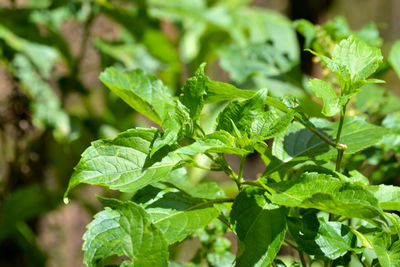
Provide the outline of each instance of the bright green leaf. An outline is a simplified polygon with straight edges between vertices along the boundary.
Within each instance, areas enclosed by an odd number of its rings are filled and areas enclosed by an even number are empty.
[[[241,148],[239,148],[235,142],[235,138],[227,132],[222,130],[220,130],[213,133],[207,135],[202,138],[197,139],[196,141],[188,146],[182,147],[175,152],[190,155],[195,155],[201,153],[221,153],[232,154],[243,155],[247,154],[251,152]]]
[[[384,185],[382,184],[378,186],[369,186],[368,188],[370,192],[374,194],[374,196],[378,199],[379,205],[382,209],[389,210],[393,210],[400,211],[400,187],[391,185]]]
[[[280,117],[274,110],[265,111],[265,104],[267,97],[267,89],[262,89],[253,97],[251,99],[242,101],[234,101],[228,104],[222,112],[218,116],[216,130],[224,130],[231,133],[235,133],[236,137],[240,137],[235,131],[235,127],[240,133],[240,135],[259,140],[265,140],[274,137],[285,129],[293,119],[293,113],[290,112]]]
[[[166,190],[160,192],[156,200],[147,205],[146,210],[150,215],[154,224],[158,227],[163,234],[168,244],[171,244],[180,241],[198,229],[204,227],[219,215],[220,211],[213,206],[212,202],[207,202],[201,199],[191,197],[181,192],[177,191]]]
[[[382,217],[383,212],[378,205],[378,201],[373,194],[368,191],[366,187],[358,183],[354,184],[346,182],[327,174],[313,173],[304,173],[298,178],[294,180],[268,184],[271,191],[271,201],[275,204],[293,207],[309,208],[318,209],[339,215],[342,215],[350,218],[355,217],[373,221],[380,225],[386,225],[386,220]]]
[[[100,140],[93,142],[91,146],[82,154],[82,158],[76,167],[69,184],[66,195],[72,188],[81,183],[106,186],[112,189],[116,189],[125,192],[134,192],[143,187],[149,184],[157,182],[165,177],[183,158],[172,153],[165,155],[160,154],[156,155],[152,158],[148,156],[150,152],[152,143],[156,137],[158,131],[155,129],[148,129],[136,128],[124,132],[118,135],[115,139],[109,140]]]
[[[157,266],[162,267],[167,266],[168,256],[168,245],[159,229],[152,223],[148,214],[138,205],[130,201],[124,202],[112,199],[102,199],[101,202],[109,207],[95,215],[94,220],[88,225],[88,229],[83,238],[85,242],[83,246],[84,253],[84,263],[91,267],[98,266],[99,261],[113,255],[126,255],[134,262],[129,264],[125,263],[128,266]]]
[[[173,99],[168,90],[155,76],[146,73],[138,69],[130,71],[126,71],[111,67],[102,72],[99,79],[109,88],[133,108],[160,125],[165,116],[167,111],[173,103]]]
[[[205,101],[208,103],[220,102],[239,98],[246,99],[253,97],[256,93],[256,92],[249,90],[245,90],[239,89],[232,85],[227,83],[217,81],[209,80],[206,83],[207,89],[207,93]]]
[[[367,78],[373,74],[378,68],[383,58],[380,49],[375,47],[372,47],[360,40],[351,36],[348,38],[341,41],[338,45],[334,47],[332,54],[332,59],[314,52],[313,53],[321,58],[327,65],[327,67],[337,74],[341,87],[342,95],[348,95],[356,92],[362,85],[370,83],[378,83],[383,81],[373,79],[368,81]]]
[[[391,240],[390,235],[389,235],[385,233],[382,233],[374,237],[373,243],[374,249],[378,258],[379,262],[382,266],[391,266],[400,266],[400,242],[399,240],[391,244]]]
[[[345,97],[338,97],[335,92],[328,83],[319,79],[312,79],[308,84],[308,86],[312,89],[316,96],[322,100],[324,104],[322,111],[322,113],[326,116],[333,116],[340,112],[344,105],[345,105],[349,98]]]

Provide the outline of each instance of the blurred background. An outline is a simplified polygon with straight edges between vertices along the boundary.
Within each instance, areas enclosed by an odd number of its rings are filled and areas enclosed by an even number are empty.
[[[285,63],[289,62],[291,74],[300,70],[307,75],[319,77],[321,69],[312,63],[310,53],[303,52],[304,38],[295,32],[290,20],[306,19],[313,23],[321,24],[340,16],[341,27],[356,31],[374,21],[372,28],[378,29],[383,42],[376,36],[372,37],[382,49],[385,58],[396,39],[400,39],[400,1],[392,0],[199,0],[69,0],[0,0],[0,266],[82,266],[82,236],[94,213],[102,209],[94,195],[113,195],[117,194],[96,186],[81,186],[72,193],[70,205],[63,204],[63,195],[73,170],[85,148],[96,139],[113,137],[116,133],[137,126],[149,126],[149,121],[136,113],[101,84],[98,78],[100,72],[109,66],[131,69],[140,68],[155,74],[176,93],[202,62],[208,62],[207,72],[212,79],[230,82],[249,88],[259,88],[264,84],[272,87],[272,95],[293,94],[307,103],[309,95],[302,93],[302,78],[290,82],[291,87],[282,87],[279,79],[271,79],[270,70],[253,75],[250,82],[246,69],[234,68],[230,55],[236,53],[238,47],[250,47],[255,43],[267,43],[272,46],[282,38],[281,49]],[[393,71],[388,71],[383,78],[392,96],[400,95],[399,79]],[[246,176],[255,177],[263,171],[263,164],[249,158]],[[398,167],[391,170],[390,183],[398,183]],[[234,24],[239,22],[249,34],[245,39]],[[186,252],[176,256],[178,260],[190,259]],[[246,14],[244,5],[258,12]],[[223,177],[206,177],[210,179],[225,181]],[[204,174],[199,173],[195,179],[203,179]],[[231,184],[226,180],[227,193]],[[243,26],[247,19],[249,25]]]

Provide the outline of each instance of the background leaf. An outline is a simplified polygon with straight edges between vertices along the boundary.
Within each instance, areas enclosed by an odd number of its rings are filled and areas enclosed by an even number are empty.
[[[373,193],[376,198],[378,199],[379,205],[382,209],[389,210],[393,210],[400,211],[400,187],[397,186],[387,185],[382,184],[378,186],[369,186],[368,189],[371,193]]]

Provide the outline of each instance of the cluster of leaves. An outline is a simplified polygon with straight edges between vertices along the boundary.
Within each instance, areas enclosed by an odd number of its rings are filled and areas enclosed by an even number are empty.
[[[292,96],[277,97],[267,89],[243,90],[229,84],[212,80],[205,73],[205,64],[200,66],[193,77],[187,80],[178,97],[174,97],[163,83],[154,76],[140,70],[127,71],[109,67],[100,76],[101,81],[133,108],[146,116],[162,128],[134,128],[121,133],[113,139],[95,141],[83,154],[70,181],[65,197],[67,203],[70,190],[81,183],[103,186],[132,194],[130,199],[125,201],[109,198],[98,198],[107,208],[95,215],[84,236],[85,263],[89,266],[97,266],[112,255],[127,256],[120,266],[180,266],[175,262],[169,262],[168,247],[193,235],[199,235],[207,249],[204,261],[198,258],[205,252],[200,250],[190,264],[201,267],[205,260],[210,266],[287,266],[276,257],[283,245],[298,250],[302,267],[317,261],[332,266],[400,266],[400,218],[394,211],[400,211],[400,188],[392,185],[376,185],[355,168],[364,152],[373,147],[385,151],[393,148],[386,143],[398,140],[398,112],[384,118],[381,126],[370,123],[362,116],[346,116],[346,111],[359,91],[381,81],[370,76],[375,75],[383,60],[380,49],[369,45],[351,32],[328,52],[313,52],[333,75],[328,80],[312,79],[307,85],[323,103],[322,116],[311,118],[306,105]],[[212,172],[223,172],[237,185],[237,192],[228,196],[214,181],[191,185],[186,170],[199,167]],[[268,47],[261,45],[242,55],[254,59],[254,51],[265,66],[258,70],[266,81],[271,81],[266,66],[276,67],[283,61],[272,62]],[[265,172],[259,177],[243,177],[246,157],[257,152],[265,164]],[[202,115],[206,105],[218,102],[226,103],[213,122],[213,127],[203,128]],[[232,78],[240,83],[246,72],[240,70],[247,63],[239,55],[229,68]],[[230,230],[237,236],[238,248],[236,256],[231,255],[229,243],[220,235]],[[226,160],[226,154],[234,154],[241,158],[239,169],[236,173]],[[225,230],[212,232],[214,241],[210,243],[208,228],[219,228],[217,219],[225,225]],[[394,47],[390,59],[394,69],[400,59]],[[199,153],[207,157],[208,161],[197,161]],[[338,113],[338,121],[333,120]]]
[[[42,266],[45,258],[35,244],[35,226],[30,222],[59,204],[73,166],[78,160],[81,153],[91,140],[110,137],[134,125],[147,125],[145,121],[128,107],[110,91],[104,91],[102,85],[90,80],[90,76],[106,66],[130,70],[141,67],[145,72],[159,76],[172,92],[178,91],[182,74],[189,70],[190,74],[198,67],[199,62],[215,60],[226,46],[243,47],[251,43],[260,43],[284,37],[290,41],[282,51],[294,58],[298,55],[296,39],[289,20],[275,12],[263,9],[246,7],[248,0],[230,1],[182,0],[167,1],[151,0],[142,1],[85,0],[62,1],[58,0],[38,0],[16,1],[11,0],[0,3],[0,59],[1,71],[6,73],[15,92],[1,100],[0,128],[0,242],[12,239],[27,257],[27,261]],[[161,109],[156,111],[144,113],[157,122],[171,123],[170,132],[158,144],[160,149],[165,145],[169,145],[182,136],[175,136],[174,121],[165,117]],[[12,115],[15,121],[10,121],[9,114],[3,115],[3,107],[14,107],[18,110]],[[25,132],[16,135],[9,125]],[[12,216],[7,215],[13,207],[19,211]],[[194,131],[188,123],[184,131]],[[279,31],[286,33],[281,37],[277,36]],[[42,208],[32,209],[34,203]],[[43,198],[36,198],[39,191]],[[178,110],[176,115],[185,115]],[[24,109],[21,117],[21,105]],[[49,184],[45,179],[53,180]],[[133,28],[132,21],[137,22]],[[172,102],[167,105],[176,105]]]
[[[12,82],[13,93],[5,99],[1,99],[0,124],[0,236],[1,247],[10,247],[10,239],[22,250],[27,262],[43,266],[46,258],[37,246],[34,236],[37,231],[35,221],[39,216],[60,204],[60,200],[73,166],[77,161],[81,152],[91,140],[113,137],[117,133],[135,125],[147,125],[144,120],[120,101],[112,92],[104,91],[102,85],[91,80],[90,76],[106,66],[131,70],[139,67],[148,73],[156,75],[174,92],[179,91],[182,73],[193,73],[201,62],[219,59],[235,81],[242,82],[250,77],[269,76],[280,86],[280,74],[289,71],[299,63],[299,51],[295,33],[289,20],[275,11],[247,6],[249,0],[210,1],[202,0],[173,0],[169,1],[151,0],[130,1],[106,0],[33,0],[21,1],[8,0],[0,2],[0,65]],[[151,117],[160,123],[171,124],[169,133],[158,142],[158,148],[151,148],[155,151],[199,129],[189,124],[184,126],[187,132],[176,135],[174,120],[163,118],[163,112],[159,110]],[[243,62],[257,59],[257,66],[247,63],[248,68],[240,70],[229,69],[230,61],[239,59],[240,54]],[[0,256],[11,262],[11,257],[20,258],[22,253],[11,256],[4,251]],[[9,114],[3,114],[3,107],[10,108],[14,120],[10,120]],[[22,129],[23,133],[15,134],[12,128]],[[94,208],[92,203],[82,200],[86,206]],[[220,107],[208,105],[211,111]],[[212,247],[216,246],[211,240],[207,246]],[[11,209],[19,211],[9,216]],[[178,110],[177,115],[186,115]]]

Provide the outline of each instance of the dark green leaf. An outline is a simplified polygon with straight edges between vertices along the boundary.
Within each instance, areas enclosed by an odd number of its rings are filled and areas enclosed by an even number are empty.
[[[232,207],[231,216],[231,223],[236,234],[239,240],[239,248],[236,261],[236,266],[266,266],[271,263],[279,251],[283,241],[287,227],[286,222],[287,209],[271,204],[267,198],[263,194],[263,190],[250,187],[244,187],[242,191],[236,199]]]
[[[46,211],[50,206],[46,201],[45,195],[41,188],[37,185],[30,185],[32,186],[20,187],[14,191],[7,197],[6,197],[2,203],[0,211],[0,241],[7,237],[14,231],[18,224],[23,221],[31,218],[37,215]]]
[[[352,233],[350,228],[338,222],[327,222],[322,218],[317,218],[316,214],[312,212],[305,214],[302,218],[288,217],[288,223],[289,229],[294,239],[301,249],[309,255],[312,255],[319,259],[330,259],[332,260],[344,255],[355,247],[356,243],[356,236]]]
[[[159,229],[152,223],[148,214],[138,205],[130,201],[124,202],[112,199],[101,199],[102,203],[108,206],[102,211],[96,214],[93,221],[88,225],[88,229],[83,238],[85,242],[83,246],[84,253],[84,263],[91,267],[98,266],[99,261],[113,255],[127,255],[134,263],[124,263],[128,266],[158,266],[162,267],[167,266],[168,256],[168,245]]]
[[[325,160],[330,158],[337,153],[336,149],[332,148],[321,139],[315,135],[298,122],[293,122],[286,130],[275,138],[272,150],[273,155],[277,158],[267,167],[266,174],[268,174],[290,165],[309,160]],[[377,144],[388,131],[384,128],[376,126],[367,122],[362,117],[349,117],[345,119],[341,136],[341,143],[347,145],[346,154],[352,154],[373,145]],[[320,131],[333,140],[336,136],[338,126],[338,122],[331,122],[321,119],[310,119],[311,123]]]
[[[204,99],[207,92],[206,84],[209,79],[204,73],[205,63],[203,63],[196,72],[194,77],[189,78],[186,82],[183,88],[183,93],[180,97],[180,101],[190,110],[190,117],[195,120],[199,117],[202,109],[204,105]]]

